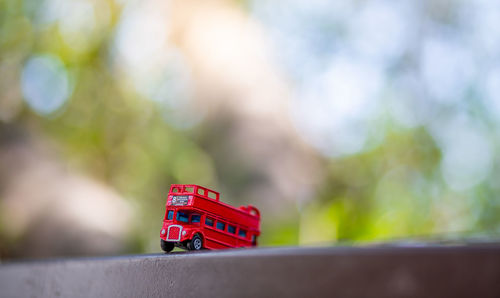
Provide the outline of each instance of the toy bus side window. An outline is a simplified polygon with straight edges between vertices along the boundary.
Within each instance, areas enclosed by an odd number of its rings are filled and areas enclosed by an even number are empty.
[[[185,188],[185,192],[190,193],[194,193],[194,187],[190,186],[186,186]]]
[[[225,223],[221,222],[218,221],[216,225],[216,228],[220,230],[223,230],[224,232],[225,228]]]
[[[209,226],[213,227],[214,225],[214,220],[211,218],[207,217],[205,221],[205,223],[208,227]]]
[[[197,214],[195,214],[191,216],[191,222],[194,223],[199,223],[201,218],[201,216]]]
[[[238,233],[239,236],[243,238],[246,238],[247,237],[247,233],[246,230],[240,229]]]
[[[228,232],[234,234],[236,234],[236,227],[231,225],[228,225]]]
[[[173,210],[169,210],[171,211],[168,211],[167,216],[167,220],[172,220],[173,218],[174,211]]]

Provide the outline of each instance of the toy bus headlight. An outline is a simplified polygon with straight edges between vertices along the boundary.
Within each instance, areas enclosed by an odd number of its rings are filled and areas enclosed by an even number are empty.
[[[161,231],[161,233],[163,236],[166,232],[167,231],[163,228]]]
[[[185,236],[186,235],[186,231],[183,231],[182,234],[182,236]]]

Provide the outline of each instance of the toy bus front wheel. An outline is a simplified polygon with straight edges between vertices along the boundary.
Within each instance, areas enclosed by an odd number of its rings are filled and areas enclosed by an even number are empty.
[[[187,248],[190,250],[201,250],[203,247],[203,243],[202,239],[199,234],[196,234],[192,239],[192,240],[187,243]]]
[[[169,252],[171,252],[174,248],[174,244],[173,242],[169,242],[165,241],[162,239],[161,240],[161,246],[162,250],[168,253]]]

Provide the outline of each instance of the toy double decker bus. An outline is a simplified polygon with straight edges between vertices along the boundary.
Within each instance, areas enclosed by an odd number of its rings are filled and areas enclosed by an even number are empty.
[[[196,185],[188,185],[172,184],[167,199],[165,216],[160,234],[161,242],[161,248],[166,252],[172,251],[175,246],[189,250],[218,249],[257,246],[257,238],[260,234],[260,213],[258,209],[250,205],[237,208],[220,201],[220,194],[210,189]]]

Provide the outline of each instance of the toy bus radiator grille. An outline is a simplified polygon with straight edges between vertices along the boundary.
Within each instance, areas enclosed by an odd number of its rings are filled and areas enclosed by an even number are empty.
[[[170,225],[168,228],[167,240],[172,240],[179,241],[181,237],[182,226],[176,225]]]

